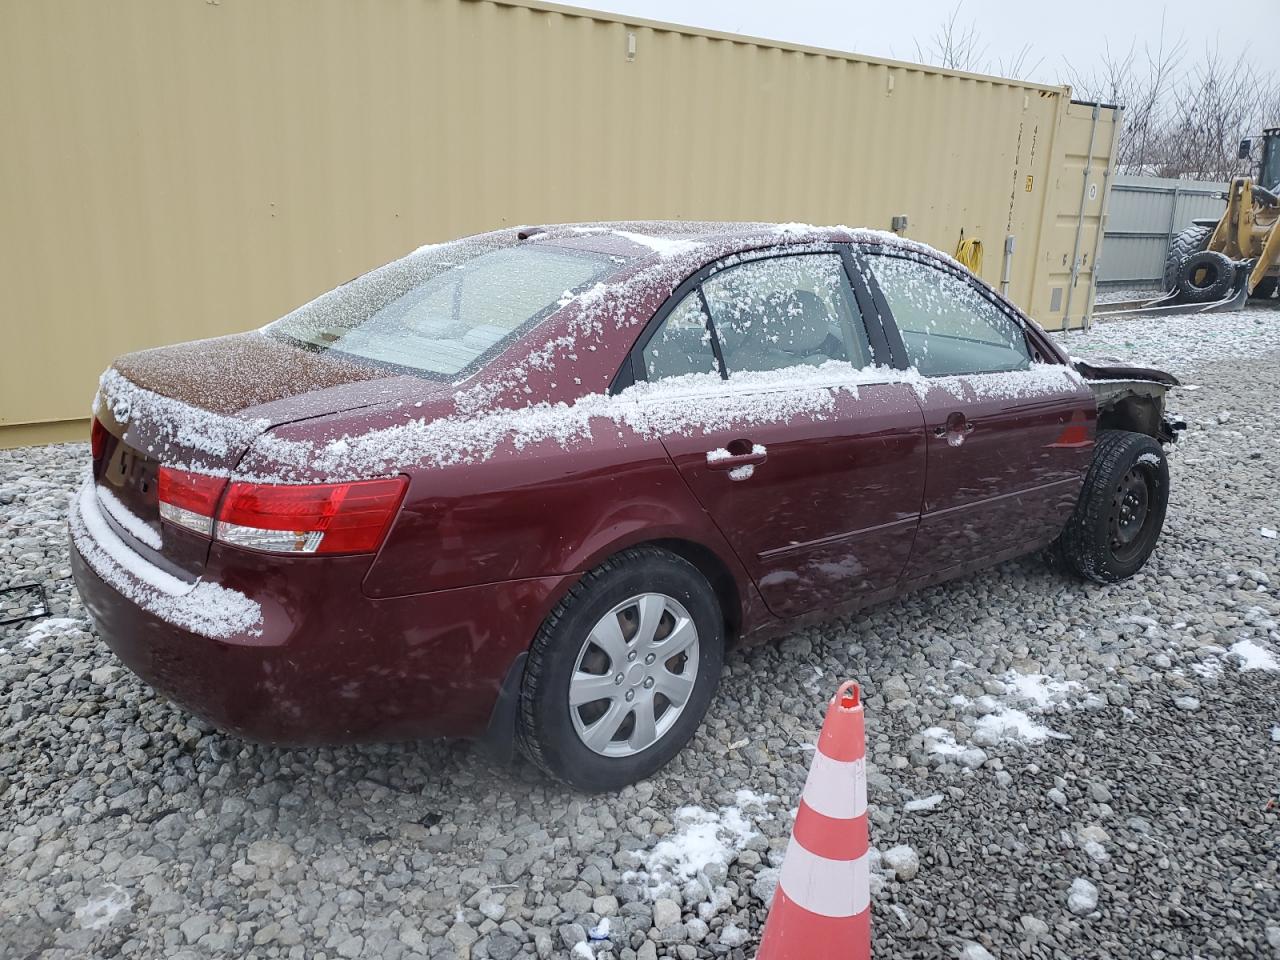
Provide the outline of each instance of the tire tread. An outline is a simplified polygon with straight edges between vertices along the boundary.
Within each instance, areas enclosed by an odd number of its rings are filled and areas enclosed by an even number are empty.
[[[1173,239],[1166,262],[1164,273],[1165,292],[1171,292],[1177,289],[1181,269],[1184,262],[1193,255],[1206,249],[1213,231],[1212,227],[1201,225],[1193,225],[1178,233]]]
[[[1076,507],[1054,546],[1055,557],[1080,576],[1098,583],[1112,583],[1120,579],[1107,570],[1105,544],[1099,543],[1094,535],[1105,512],[1109,511],[1111,490],[1099,491],[1100,478],[1112,475],[1120,464],[1132,455],[1133,448],[1152,439],[1145,434],[1120,430],[1103,430],[1098,433],[1095,443],[1093,457],[1086,475]]]

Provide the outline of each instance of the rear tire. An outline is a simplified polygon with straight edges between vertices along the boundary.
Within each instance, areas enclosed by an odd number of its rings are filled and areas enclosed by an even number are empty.
[[[1056,543],[1055,554],[1070,569],[1081,577],[1100,583],[1115,583],[1131,577],[1144,565],[1156,546],[1167,510],[1169,490],[1168,464],[1162,445],[1151,436],[1127,431],[1100,431],[1095,445],[1093,459],[1074,511]]]
[[[1251,295],[1251,299],[1270,299],[1275,295],[1278,285],[1280,285],[1280,277],[1264,277],[1257,285]]]
[[[718,684],[723,659],[724,617],[714,590],[699,570],[681,557],[651,546],[624,550],[584,576],[548,615],[531,645],[522,685],[517,740],[522,752],[547,775],[587,792],[613,791],[647,777],[666,765],[687,743],[703,719]]]
[[[1164,271],[1164,288],[1167,293],[1177,290],[1182,264],[1192,256],[1206,249],[1213,230],[1211,226],[1192,225],[1175,236],[1171,244]]]

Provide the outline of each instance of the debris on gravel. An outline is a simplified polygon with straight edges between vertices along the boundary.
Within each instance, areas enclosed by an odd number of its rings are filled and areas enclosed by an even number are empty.
[[[1172,500],[1163,538],[1150,564],[1131,581],[1107,587],[1078,582],[1029,557],[728,656],[719,693],[702,730],[666,771],[613,796],[581,797],[522,766],[498,767],[466,743],[426,743],[315,749],[266,748],[222,733],[151,692],[100,643],[70,581],[64,509],[88,459],[86,444],[0,451],[0,587],[39,582],[49,590],[50,616],[0,628],[0,958],[168,957],[347,958],[712,958],[754,954],[824,713],[824,700],[846,676],[863,683],[866,711],[875,953],[895,957],[1262,957],[1280,954],[1280,808],[1280,540],[1259,534],[1280,526],[1280,310],[1253,307],[1233,314],[1112,322],[1065,339],[1073,355],[1145,359],[1185,379],[1171,403],[1191,424],[1171,453]]]

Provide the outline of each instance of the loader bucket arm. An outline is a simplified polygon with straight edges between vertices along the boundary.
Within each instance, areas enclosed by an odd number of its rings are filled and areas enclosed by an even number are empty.
[[[1248,293],[1252,294],[1255,289],[1270,269],[1280,262],[1280,219],[1271,228],[1263,245],[1262,250],[1249,276],[1247,283]]]

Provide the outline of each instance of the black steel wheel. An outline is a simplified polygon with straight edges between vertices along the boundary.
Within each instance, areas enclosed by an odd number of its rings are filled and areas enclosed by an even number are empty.
[[[1112,430],[1100,432],[1095,443],[1094,456],[1074,511],[1056,543],[1055,551],[1066,566],[1082,577],[1101,583],[1114,583],[1131,577],[1146,563],[1158,542],[1167,509],[1169,490],[1168,464],[1162,445],[1152,437],[1138,433]]]
[[[1113,494],[1108,526],[1111,553],[1118,563],[1127,564],[1139,554],[1150,538],[1150,529],[1155,516],[1150,508],[1153,497],[1153,478],[1148,464],[1134,463],[1120,479]]]

